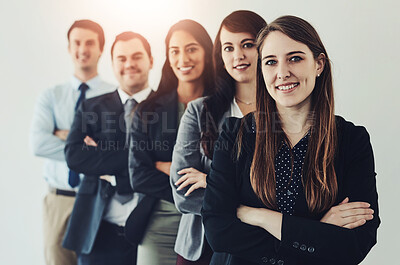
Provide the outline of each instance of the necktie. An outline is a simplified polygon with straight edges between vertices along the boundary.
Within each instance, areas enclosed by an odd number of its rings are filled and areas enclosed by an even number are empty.
[[[133,110],[137,103],[134,99],[128,99],[124,105],[124,117],[126,129],[126,140],[125,145],[129,147],[129,136],[132,123],[133,114]],[[118,194],[118,192],[116,192],[114,196],[114,198],[122,204],[124,204],[131,200],[133,198],[133,194]]]
[[[80,105],[82,101],[84,101],[85,100],[86,92],[89,88],[87,84],[85,83],[81,83],[81,84],[78,89],[80,90],[80,95],[76,103],[75,110],[76,111]]]
[[[80,94],[75,106],[75,111],[77,110],[81,103],[85,100],[86,92],[89,88],[87,84],[83,83],[79,86]],[[69,177],[68,182],[71,187],[76,187],[80,182],[80,178],[78,173],[72,170],[69,170]]]
[[[133,115],[133,111],[134,107],[138,104],[134,99],[128,99],[124,105],[124,117],[126,129],[126,140],[125,144],[128,145],[129,145],[129,136],[132,124]]]

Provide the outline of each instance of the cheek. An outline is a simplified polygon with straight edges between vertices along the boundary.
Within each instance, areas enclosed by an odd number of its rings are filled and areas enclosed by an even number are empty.
[[[253,64],[257,63],[258,54],[256,50],[254,49],[253,49],[247,53],[247,56],[249,59]]]
[[[224,53],[222,55],[222,60],[225,66],[229,66],[230,64],[230,56],[228,54]]]

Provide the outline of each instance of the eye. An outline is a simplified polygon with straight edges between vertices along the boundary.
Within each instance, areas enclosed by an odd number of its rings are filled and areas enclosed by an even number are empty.
[[[92,46],[96,43],[92,40],[90,40],[85,43],[89,46]]]
[[[249,49],[254,47],[254,43],[248,42],[243,44],[243,48],[249,48]]]
[[[289,61],[292,62],[298,62],[304,59],[300,58],[302,57],[296,56],[294,56],[290,58]]]
[[[273,65],[277,64],[277,61],[273,60],[267,60],[265,63],[265,65]]]
[[[135,55],[133,58],[133,60],[140,60],[142,57],[142,55]]]
[[[179,50],[173,49],[175,50],[170,50],[170,55],[177,55],[179,52]]]
[[[223,49],[223,51],[227,52],[231,52],[235,49],[231,46],[225,46]]]
[[[197,51],[197,48],[195,47],[189,47],[187,50],[188,53],[193,53]]]

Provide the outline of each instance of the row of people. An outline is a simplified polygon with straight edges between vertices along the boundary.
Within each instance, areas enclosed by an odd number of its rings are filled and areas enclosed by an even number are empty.
[[[155,93],[148,85],[148,74],[153,64],[150,45],[139,33],[125,32],[117,36],[111,48],[112,64],[119,86],[116,90],[98,80],[97,65],[104,43],[104,36],[99,25],[87,20],[75,22],[68,33],[69,50],[75,63],[73,83],[47,90],[39,100],[32,128],[32,140],[36,154],[49,158],[45,168],[51,191],[45,198],[48,223],[46,229],[50,244],[46,251],[46,263],[51,264],[74,264],[74,254],[59,246],[63,237],[63,247],[78,253],[78,264],[266,264],[358,264],[376,242],[376,231],[379,224],[373,155],[367,131],[334,114],[332,78],[328,55],[314,28],[307,21],[291,16],[281,17],[267,26],[263,18],[251,11],[235,11],[223,20],[214,43],[201,25],[191,20],[180,21],[170,28],[165,41],[166,57],[159,86]],[[63,154],[64,145],[68,170]]]

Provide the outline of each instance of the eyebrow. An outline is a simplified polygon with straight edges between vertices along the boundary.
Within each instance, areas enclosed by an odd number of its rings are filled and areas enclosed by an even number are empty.
[[[194,46],[192,45],[197,46],[199,46],[199,44],[194,42],[192,43],[190,43],[186,45],[185,44],[185,48],[189,46]],[[177,46],[173,46],[169,47],[169,49],[179,49],[179,47]]]
[[[117,55],[116,58],[123,58],[131,56],[143,55],[145,53],[141,52],[138,52],[134,53],[130,55]]]
[[[301,54],[305,54],[305,52],[301,51],[293,51],[286,54],[286,56],[288,56],[299,53]],[[268,55],[262,58],[262,60],[264,60],[270,58],[274,58],[277,56],[273,55]]]
[[[252,41],[253,42],[256,40],[251,38],[247,38],[245,39],[244,39],[240,42],[241,44],[247,42],[248,41]],[[226,42],[222,44],[222,46],[227,45],[232,45],[232,43],[230,42]]]

